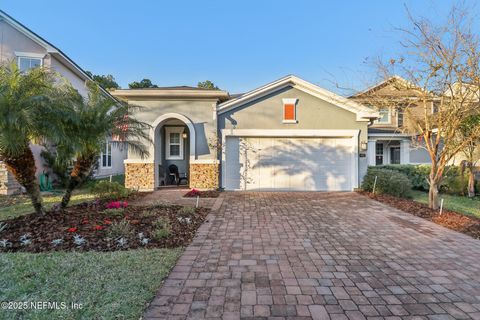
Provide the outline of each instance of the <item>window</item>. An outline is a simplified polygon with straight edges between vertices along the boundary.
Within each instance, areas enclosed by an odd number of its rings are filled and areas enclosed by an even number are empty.
[[[379,124],[389,124],[390,122],[390,109],[388,108],[383,108],[379,110],[379,118],[375,121]]]
[[[112,166],[112,153],[111,155],[112,146],[110,141],[106,141],[105,147],[101,154],[101,167],[106,168],[111,168]]]
[[[18,66],[20,70],[20,71],[24,72],[29,70],[30,69],[41,66],[42,64],[42,60],[41,58],[33,57],[20,56],[19,58],[18,56]]]
[[[403,108],[399,108],[397,112],[397,125],[399,128],[403,127],[404,123],[404,110]]]
[[[297,99],[293,98],[295,99],[283,99],[283,123],[297,123],[296,116],[296,107]]]
[[[166,135],[166,160],[184,160],[183,153],[183,137],[184,127],[168,127],[165,129]]]
[[[383,143],[376,143],[376,165],[383,165]]]

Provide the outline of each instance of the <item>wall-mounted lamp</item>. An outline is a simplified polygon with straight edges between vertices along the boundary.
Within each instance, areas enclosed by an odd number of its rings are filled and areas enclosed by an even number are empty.
[[[182,134],[182,138],[185,139],[187,139],[188,136],[186,132],[183,132]]]
[[[364,151],[366,151],[368,147],[368,143],[366,141],[362,141],[360,145],[361,146],[361,150]]]

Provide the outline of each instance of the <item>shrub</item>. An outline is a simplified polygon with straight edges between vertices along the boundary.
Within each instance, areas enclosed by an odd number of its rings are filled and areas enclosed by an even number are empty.
[[[132,192],[131,190],[126,188],[121,184],[117,182],[111,182],[106,180],[102,180],[94,184],[91,188],[91,193],[95,195],[96,198],[103,199],[111,199],[109,200],[122,199],[127,198]]]
[[[182,207],[178,212],[178,214],[182,216],[186,216],[193,215],[195,212],[195,208],[186,206],[184,207]]]
[[[428,177],[430,170],[430,165],[414,165],[406,164],[404,165],[389,165],[375,166],[376,169],[384,169],[396,171],[405,174],[410,181],[413,189],[427,191],[429,190]]]
[[[450,170],[449,172],[443,180],[440,188],[441,192],[455,195],[459,195],[464,196],[468,194],[468,175],[461,176],[460,172],[451,172],[456,170]]]
[[[112,238],[127,237],[131,234],[132,230],[130,225],[128,221],[126,220],[122,220],[118,222],[113,222],[108,228],[107,233],[108,237]]]
[[[103,212],[108,215],[116,217],[122,216],[124,214],[125,210],[123,209],[105,209]]]
[[[157,228],[153,230],[152,235],[151,235],[154,240],[158,240],[157,241],[167,237],[170,236],[171,232],[169,227],[168,229],[162,228]]]
[[[371,192],[373,191],[374,181],[377,176],[377,180],[375,189],[375,193],[382,194],[389,194],[393,196],[399,197],[406,198],[410,197],[410,193],[412,186],[411,182],[406,175],[400,172],[392,170],[384,169],[380,169],[376,167],[369,167],[363,181],[362,186],[363,190]]]
[[[156,221],[153,222],[154,229],[155,228],[152,233],[151,236],[154,240],[160,240],[164,238],[169,236],[171,233],[171,228],[170,223],[168,219],[163,217],[159,217]]]

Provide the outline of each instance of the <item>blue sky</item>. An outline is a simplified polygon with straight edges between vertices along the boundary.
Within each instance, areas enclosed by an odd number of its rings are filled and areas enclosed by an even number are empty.
[[[334,81],[348,88],[364,86],[374,78],[374,68],[367,62],[378,56],[391,57],[398,49],[396,27],[407,25],[405,5],[416,15],[425,16],[434,20],[444,18],[454,1],[440,0],[363,0],[297,1],[269,0],[217,1],[91,0],[74,1],[48,0],[39,5],[37,0],[0,0],[0,8],[61,49],[86,70],[99,74],[112,74],[123,88],[133,81],[148,78],[160,86],[179,85],[196,85],[198,81],[209,79],[232,93],[247,91],[288,74],[294,74],[328,89],[335,90]]]

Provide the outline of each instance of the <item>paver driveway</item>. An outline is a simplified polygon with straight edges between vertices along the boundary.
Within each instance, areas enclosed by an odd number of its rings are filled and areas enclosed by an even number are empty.
[[[225,193],[223,204],[200,229],[196,238],[182,256],[145,314],[145,318],[178,319],[237,319],[241,318],[304,319],[399,319],[465,319],[469,318],[480,319],[480,241],[473,239],[373,201],[354,193]]]

